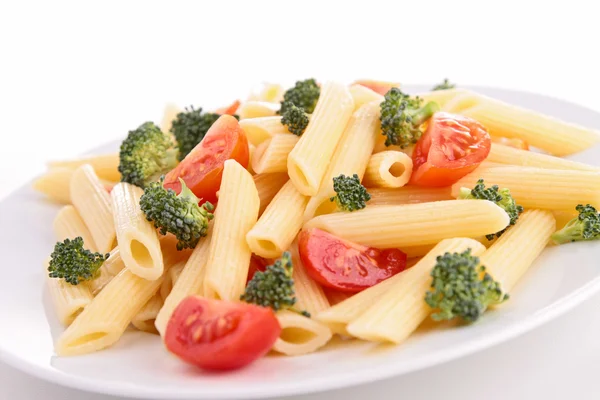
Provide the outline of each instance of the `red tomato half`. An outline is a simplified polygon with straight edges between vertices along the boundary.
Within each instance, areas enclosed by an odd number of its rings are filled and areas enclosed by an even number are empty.
[[[216,112],[214,113],[224,115],[222,114],[234,115],[239,107],[241,103],[240,100],[235,100],[232,104],[226,107],[225,107],[220,108],[214,111]]]
[[[391,88],[400,86],[400,83],[371,80],[365,80],[357,80],[355,83],[366,87],[372,90],[381,95],[385,95]]]
[[[189,296],[178,305],[168,323],[165,336],[165,343],[168,350],[187,362],[204,369],[213,370],[230,370],[244,367],[267,353],[281,333],[281,328],[272,309],[249,304],[207,299],[197,296]]]
[[[301,260],[309,275],[316,281],[326,287],[346,292],[358,292],[368,288],[400,272],[405,269],[407,255],[398,249],[375,249],[344,240],[317,228],[301,231],[298,240],[299,252]]]
[[[171,188],[178,194],[182,188],[178,178],[182,178],[195,195],[203,201],[209,201],[214,204],[217,199],[216,194],[220,186],[225,160],[234,159],[246,169],[249,161],[249,150],[246,135],[234,117],[227,115],[222,115],[210,128],[203,139],[185,158],[181,163],[166,175],[164,185],[167,189]]]
[[[436,112],[430,121],[426,131],[416,144],[412,155],[413,163],[413,171],[410,183],[422,186],[438,187],[451,185],[467,174],[473,171],[488,156],[491,145],[490,135],[484,127],[476,120],[463,116],[442,112]]]

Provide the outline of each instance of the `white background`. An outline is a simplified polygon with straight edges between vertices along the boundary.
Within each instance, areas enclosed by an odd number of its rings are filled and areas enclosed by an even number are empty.
[[[447,77],[458,83],[505,87],[551,95],[600,110],[599,47],[600,30],[593,1],[525,1],[479,2],[419,0],[386,2],[373,0],[356,2],[296,1],[228,1],[200,2],[10,2],[0,4],[0,198],[42,171],[47,160],[72,156],[110,140],[120,138],[145,120],[159,120],[165,101],[175,101],[181,105],[222,105],[247,94],[254,84],[264,81],[290,81],[312,77],[349,82],[360,77],[396,80],[406,83],[433,83]],[[600,357],[600,297],[596,297],[570,314],[519,339],[465,359],[391,381],[319,398],[424,398],[437,397],[469,399],[599,397],[596,372]],[[84,394],[37,381],[0,364],[0,399],[23,400],[42,398],[49,400],[73,400],[83,398]],[[106,400],[101,396],[88,396],[90,400]]]

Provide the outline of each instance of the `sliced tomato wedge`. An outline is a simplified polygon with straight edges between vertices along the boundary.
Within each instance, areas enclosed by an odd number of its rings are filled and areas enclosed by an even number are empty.
[[[235,114],[241,103],[240,100],[235,100],[231,105],[217,109],[215,112],[217,114],[222,114],[220,115],[226,114],[231,115],[233,116]]]
[[[372,90],[381,95],[385,95],[391,88],[396,87],[400,87],[400,83],[394,82],[390,82],[362,79],[364,80],[357,80],[354,84],[359,84],[368,88]]]
[[[527,142],[521,139],[517,138],[494,137],[491,138],[492,143],[495,143],[523,150],[529,150],[529,146]]]
[[[246,169],[249,161],[249,150],[247,137],[236,119],[229,115],[222,115],[210,128],[203,139],[185,158],[181,163],[165,176],[164,187],[179,193],[182,188],[178,178],[182,178],[193,193],[203,201],[208,201],[215,203],[217,199],[216,193],[220,186],[225,160],[234,159]]]
[[[368,288],[404,270],[406,266],[407,255],[398,249],[377,249],[350,242],[317,228],[301,231],[298,238],[299,253],[302,262],[307,272],[312,278],[323,286],[345,292],[358,292]]]
[[[270,260],[259,256],[253,253],[251,256],[249,269],[247,277],[247,282],[253,278],[255,273],[259,271],[264,272],[268,266],[272,264]]]
[[[168,323],[165,335],[165,344],[168,350],[186,362],[207,370],[229,370],[241,368],[264,356],[271,348],[281,332],[281,328],[272,309],[249,304],[208,299],[197,296],[189,296],[182,301],[175,310]]]
[[[447,186],[451,185],[467,174],[471,172],[488,157],[491,145],[490,135],[484,126],[474,119],[444,112],[437,112],[430,120],[426,131],[416,144],[412,155],[413,165],[413,171],[410,183],[415,185],[437,187]]]

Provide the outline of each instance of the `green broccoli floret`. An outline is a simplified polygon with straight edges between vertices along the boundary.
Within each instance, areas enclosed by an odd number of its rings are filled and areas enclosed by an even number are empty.
[[[366,202],[372,199],[370,195],[361,183],[357,174],[353,174],[353,176],[346,176],[343,174],[333,178],[333,188],[337,195],[330,198],[331,203],[335,201],[339,209],[350,212],[362,209],[366,207]]]
[[[386,136],[385,146],[398,145],[403,149],[417,142],[421,135],[421,125],[429,119],[435,112],[439,110],[439,105],[434,102],[429,102],[421,107],[423,100],[418,97],[412,98],[404,93],[398,88],[392,88],[386,94],[383,101],[380,106],[381,112],[380,118],[381,124],[382,134]]]
[[[446,90],[455,88],[457,86],[454,84],[450,83],[448,79],[444,79],[444,81],[440,84],[435,85],[432,90],[434,91],[441,90]]]
[[[563,228],[552,235],[552,239],[555,243],[560,244],[571,242],[596,240],[600,239],[600,216],[595,207],[588,204],[584,206],[580,203],[575,209],[580,213],[577,217],[568,222]]]
[[[249,281],[243,294],[240,298],[243,301],[265,307],[270,307],[275,311],[286,309],[299,313],[310,318],[310,314],[306,311],[300,311],[293,307],[297,300],[295,296],[293,275],[293,265],[291,256],[289,252],[284,252],[280,259],[276,260],[274,264],[267,267],[264,272],[259,271],[254,274],[253,278]]]
[[[158,182],[154,182],[147,187],[140,199],[140,206],[148,221],[152,222],[162,235],[166,235],[167,232],[172,233],[178,240],[176,249],[195,248],[200,238],[207,235],[208,223],[214,216],[211,212],[214,208],[210,202],[205,202],[202,206],[198,206],[199,200],[180,177],[181,191],[178,196],[172,189],[165,189],[163,185],[164,177]]]
[[[153,122],[146,122],[135,130],[129,132],[128,136],[122,143],[120,149],[120,161],[118,169],[121,174],[121,181],[130,183],[143,188],[154,181],[177,165],[177,147],[170,137],[162,132]]]
[[[54,278],[61,278],[72,285],[77,285],[83,281],[92,280],[98,276],[99,269],[110,254],[93,253],[89,250],[84,248],[84,243],[82,237],[77,237],[74,239],[66,239],[62,242],[56,243],[48,267],[49,277]]]
[[[285,107],[285,111],[283,112],[281,120],[281,124],[286,125],[289,131],[297,136],[301,136],[304,132],[309,122],[309,118],[301,107],[297,107],[293,104],[290,104]]]
[[[311,114],[313,113],[319,97],[320,95],[320,88],[314,78],[301,81],[297,81],[294,87],[287,90],[284,94],[284,98],[281,103],[281,107],[278,113],[283,116],[286,110],[292,104],[303,109],[306,113]]]
[[[495,237],[500,237],[510,226],[514,226],[523,210],[523,206],[517,205],[508,188],[499,189],[496,184],[486,189],[483,179],[479,179],[473,189],[465,188],[464,187],[460,189],[458,199],[476,199],[492,201],[502,208],[508,215],[510,219],[510,222],[508,226],[502,230],[496,233],[486,235],[487,240],[491,240]]]
[[[191,151],[204,137],[208,130],[221,115],[214,113],[203,113],[201,108],[195,109],[192,105],[183,112],[178,113],[171,126],[170,131],[175,136],[179,149],[178,159],[183,160]]]
[[[446,253],[436,258],[436,264],[431,273],[432,279],[431,290],[425,294],[425,302],[432,308],[437,311],[430,316],[436,321],[452,319],[458,317],[467,322],[475,322],[485,311],[491,305],[498,304],[508,299],[508,294],[503,294],[499,284],[486,272],[484,266],[479,266],[479,258],[471,255],[471,248],[461,253]]]

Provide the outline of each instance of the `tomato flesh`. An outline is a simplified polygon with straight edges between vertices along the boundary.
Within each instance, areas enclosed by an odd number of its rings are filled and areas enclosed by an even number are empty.
[[[368,288],[406,269],[406,254],[398,249],[377,249],[350,242],[317,228],[301,231],[298,238],[299,254],[307,273],[316,281],[325,287],[347,292],[358,292]]]
[[[426,131],[416,144],[412,155],[413,163],[413,172],[410,183],[416,185],[438,187],[451,185],[475,169],[488,156],[491,145],[490,135],[485,128],[476,120],[462,116],[438,111],[430,120]]]
[[[228,106],[220,108],[215,111],[216,114],[221,114],[221,115],[225,114],[234,116],[233,115],[235,114],[241,103],[240,100],[235,100],[233,103]]]
[[[193,193],[203,201],[209,201],[214,203],[218,200],[216,194],[220,186],[225,160],[234,159],[246,169],[249,161],[249,149],[246,135],[235,118],[229,115],[222,115],[210,128],[201,142],[187,155],[183,161],[165,176],[164,187],[179,193],[182,188],[178,178],[182,178]]]
[[[254,254],[251,255],[249,270],[247,277],[247,282],[251,280],[256,272],[264,272],[269,264],[273,264],[267,259]]]
[[[281,327],[272,309],[249,304],[208,299],[197,296],[189,296],[182,301],[175,310],[168,323],[165,335],[165,342],[167,349],[186,362],[207,370],[229,370],[241,368],[264,356],[271,348],[281,332]]]
[[[368,88],[381,95],[385,95],[391,88],[400,86],[400,83],[371,80],[363,80],[359,80],[354,82]]]

